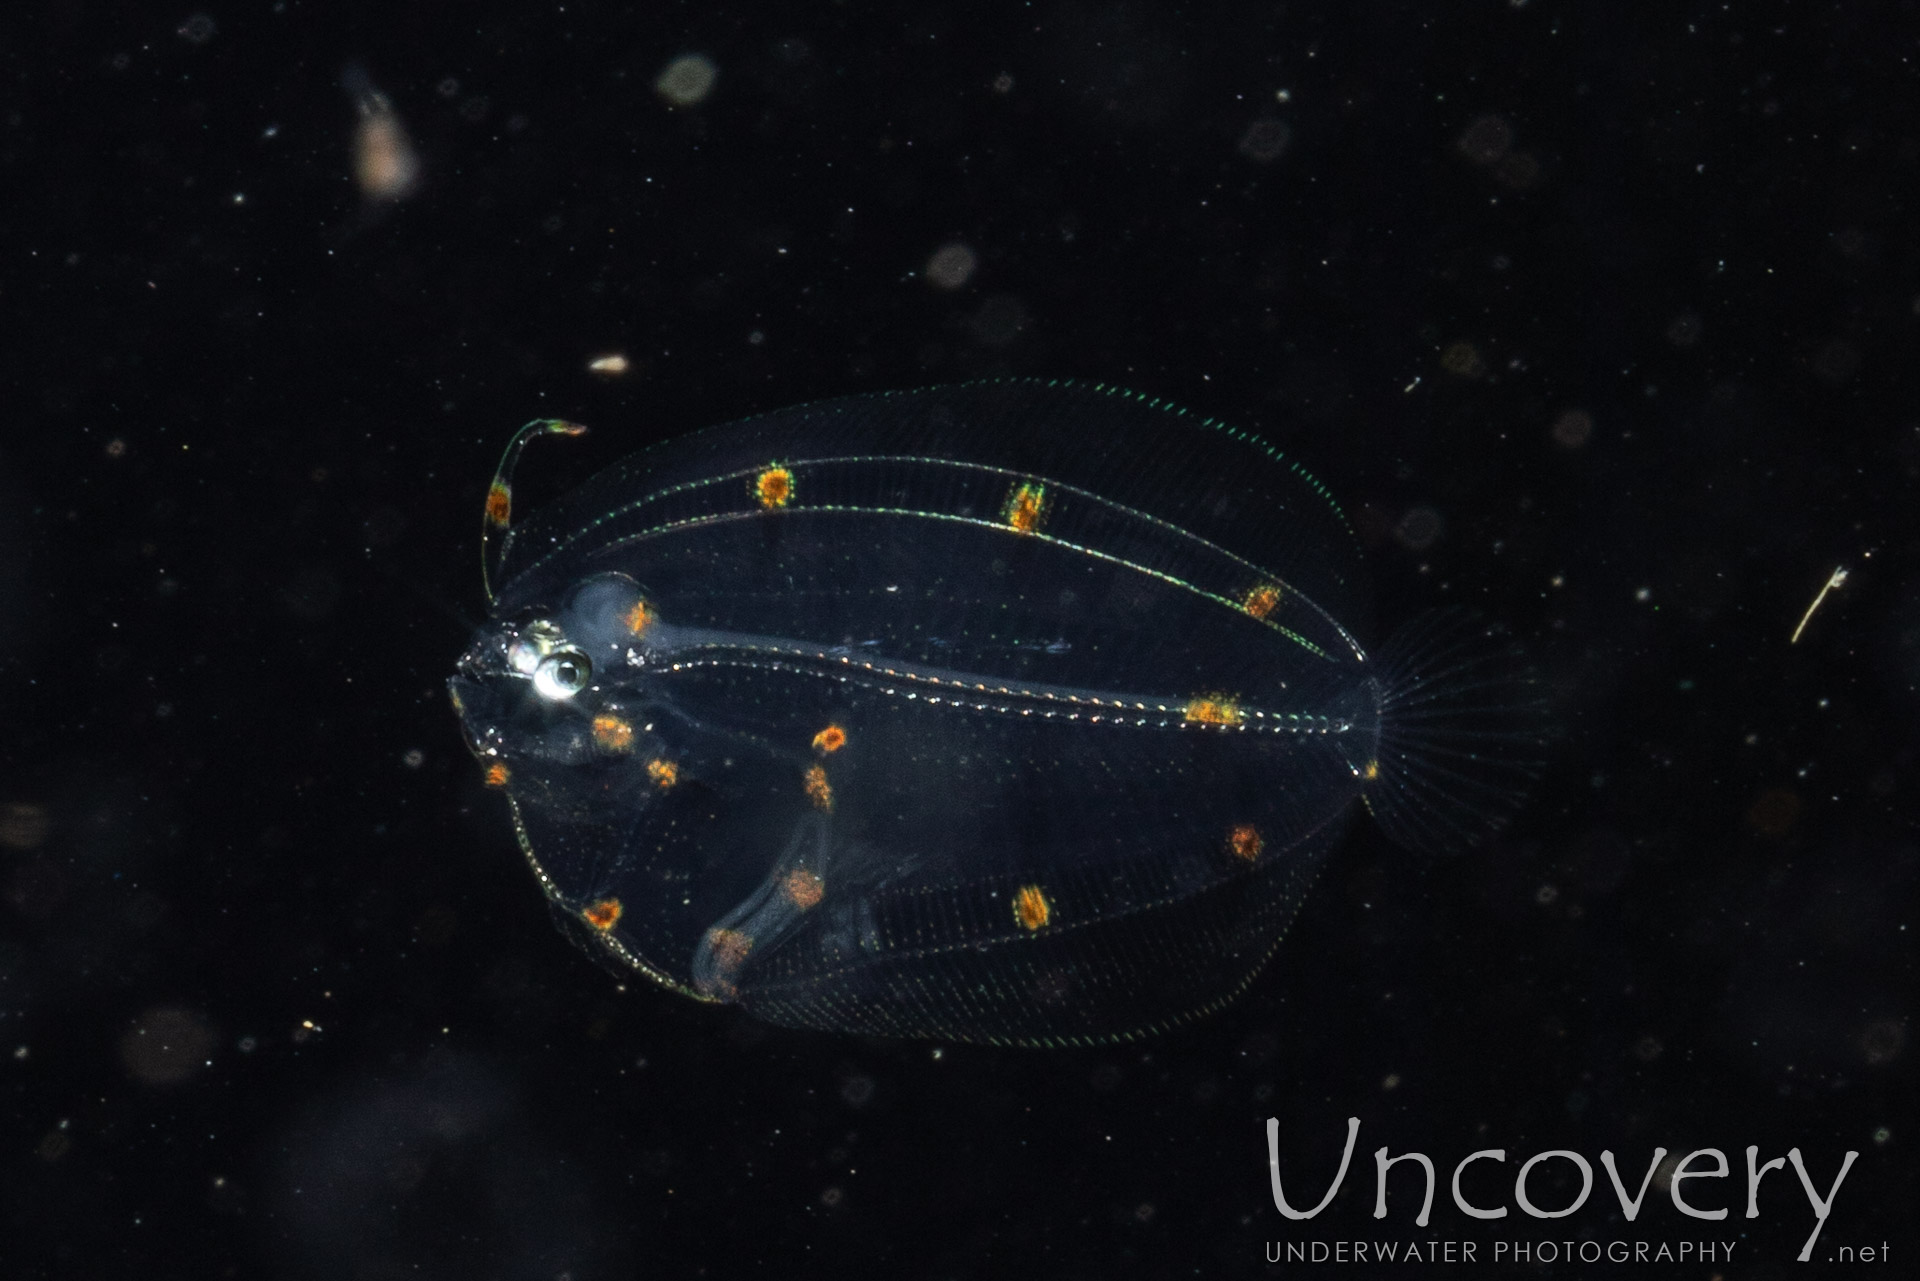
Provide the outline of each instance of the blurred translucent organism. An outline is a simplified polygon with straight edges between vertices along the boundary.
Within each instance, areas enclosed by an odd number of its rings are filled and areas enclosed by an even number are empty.
[[[351,62],[342,73],[341,85],[353,100],[359,117],[354,139],[353,156],[355,180],[363,196],[370,201],[392,202],[406,199],[418,189],[421,173],[418,156],[389,99],[373,84],[364,67]]]
[[[694,106],[704,100],[711,92],[718,74],[716,65],[708,58],[699,54],[686,54],[672,60],[658,76],[654,85],[655,90],[671,107],[682,108]]]

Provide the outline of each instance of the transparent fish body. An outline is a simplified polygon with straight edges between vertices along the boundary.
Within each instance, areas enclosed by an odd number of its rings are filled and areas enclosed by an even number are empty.
[[[1467,842],[1499,823],[1519,797],[1534,744],[1511,650],[1470,617],[1431,619],[1378,659],[1356,641],[1357,556],[1343,517],[1319,484],[1257,439],[1113,389],[1011,381],[824,402],[713,429],[632,456],[526,522],[510,522],[510,466],[491,497],[493,617],[461,659],[451,687],[470,746],[510,805],[522,849],[566,930],[612,965],[702,1001],[732,1003],[773,1024],[992,1043],[1076,1044],[1145,1034],[1211,1009],[1241,990],[1264,966],[1361,800],[1402,840],[1429,849]]]

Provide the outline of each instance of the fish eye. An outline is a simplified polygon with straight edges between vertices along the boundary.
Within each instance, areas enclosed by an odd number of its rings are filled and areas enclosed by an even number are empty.
[[[586,686],[592,675],[592,664],[584,654],[569,650],[550,654],[540,661],[533,674],[533,683],[537,692],[547,700],[556,701],[570,698]]]

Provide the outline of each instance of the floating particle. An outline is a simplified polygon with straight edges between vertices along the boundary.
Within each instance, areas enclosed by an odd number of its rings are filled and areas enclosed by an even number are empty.
[[[1797,643],[1813,615],[1830,592],[1843,586],[1848,577],[1848,570],[1843,566],[1835,568],[1829,578],[1821,587],[1799,622],[1790,638],[1790,644]]]
[[[924,272],[928,284],[939,289],[955,290],[965,285],[972,276],[977,266],[977,256],[969,246],[956,242],[941,246],[930,258]]]
[[[1903,1020],[1896,1018],[1882,1018],[1868,1024],[1860,1038],[1860,1047],[1865,1061],[1871,1066],[1880,1066],[1891,1062],[1901,1055],[1906,1037],[1906,1028]]]
[[[204,12],[196,12],[184,20],[177,30],[177,35],[189,43],[197,46],[207,44],[217,33],[217,26],[212,17]]]
[[[1512,125],[1500,116],[1489,114],[1476,118],[1461,135],[1457,144],[1460,151],[1473,163],[1485,166],[1493,165],[1506,156],[1513,142]]]
[[[28,802],[17,802],[0,806],[0,846],[19,851],[33,850],[45,842],[51,825],[49,814],[44,806]]]
[[[420,749],[414,748],[408,750],[403,754],[402,761],[406,768],[413,769],[419,769],[424,763],[424,752]]]
[[[1290,126],[1283,121],[1268,118],[1253,121],[1244,132],[1236,148],[1240,154],[1258,163],[1268,163],[1278,158],[1285,150],[1291,138]]]
[[[1702,333],[1703,323],[1698,313],[1689,311],[1678,314],[1669,323],[1666,330],[1667,340],[1677,347],[1689,347],[1697,343]]]
[[[1417,552],[1428,550],[1441,536],[1444,530],[1444,521],[1438,511],[1430,506],[1420,505],[1409,509],[1395,527],[1394,537],[1402,546]]]
[[[1469,341],[1459,341],[1449,345],[1443,352],[1441,362],[1443,367],[1448,372],[1463,378],[1477,378],[1485,374],[1485,363],[1477,347]]]
[[[1588,443],[1593,431],[1594,423],[1590,414],[1583,410],[1570,409],[1561,413],[1555,420],[1550,430],[1551,437],[1556,444],[1568,450],[1579,449]]]
[[[589,372],[611,379],[619,377],[629,372],[630,362],[624,354],[611,353],[593,358],[588,365]]]
[[[871,1075],[858,1072],[849,1072],[842,1078],[840,1086],[840,1096],[848,1106],[857,1109],[864,1107],[871,1101],[876,1091],[876,1081]]]
[[[1015,80],[1011,73],[1001,72],[992,83],[993,92],[1004,95],[1010,93],[1014,87]]]
[[[694,106],[709,96],[717,77],[717,68],[711,60],[701,54],[685,54],[671,61],[658,76],[654,85],[656,93],[673,108],[684,108]]]
[[[405,199],[416,191],[420,180],[420,163],[411,141],[387,97],[374,86],[363,67],[352,63],[342,75],[342,85],[354,102],[359,118],[354,141],[354,176],[363,196],[370,200],[392,202]]]

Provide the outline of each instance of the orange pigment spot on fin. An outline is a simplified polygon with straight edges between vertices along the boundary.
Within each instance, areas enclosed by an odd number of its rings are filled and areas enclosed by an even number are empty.
[[[635,602],[623,615],[622,620],[631,634],[637,637],[644,633],[652,622],[652,614],[646,601],[640,600]]]
[[[823,754],[830,754],[838,750],[846,744],[847,736],[844,730],[837,725],[830,724],[814,736],[812,743],[814,750]]]
[[[1250,824],[1241,824],[1232,829],[1228,838],[1228,848],[1234,856],[1248,862],[1252,862],[1258,858],[1264,847],[1264,840],[1257,828]]]
[[[773,510],[786,507],[791,501],[794,491],[794,476],[788,468],[773,465],[759,473],[754,484],[755,497],[764,510]]]
[[[1046,486],[1028,482],[1016,486],[1008,498],[1003,511],[1003,520],[1010,528],[1021,533],[1033,533],[1039,528],[1044,518],[1047,504]]]
[[[504,787],[510,779],[510,772],[507,766],[501,762],[495,761],[488,764],[484,772],[483,778],[486,786],[495,788]]]
[[[645,769],[651,781],[663,790],[672,788],[678,781],[679,769],[674,762],[659,758],[648,760]]]
[[[490,487],[485,504],[485,512],[487,520],[496,527],[507,527],[511,512],[511,498],[509,488],[505,482],[496,480]]]
[[[831,811],[833,803],[833,793],[824,768],[818,764],[808,768],[804,776],[804,791],[818,810]]]
[[[1235,701],[1221,695],[1211,695],[1195,698],[1188,703],[1184,711],[1184,719],[1190,723],[1230,726],[1242,724],[1244,717]]]
[[[617,898],[605,898],[590,904],[581,911],[582,918],[595,929],[604,932],[611,930],[621,917],[623,909],[621,904]]]
[[[1262,583],[1249,590],[1243,601],[1243,607],[1246,613],[1257,619],[1266,619],[1280,603],[1282,594],[1279,585],[1270,583]]]
[[[1013,908],[1016,921],[1027,931],[1037,931],[1049,923],[1051,916],[1051,905],[1042,890],[1036,885],[1027,885],[1019,888],[1014,897]]]

